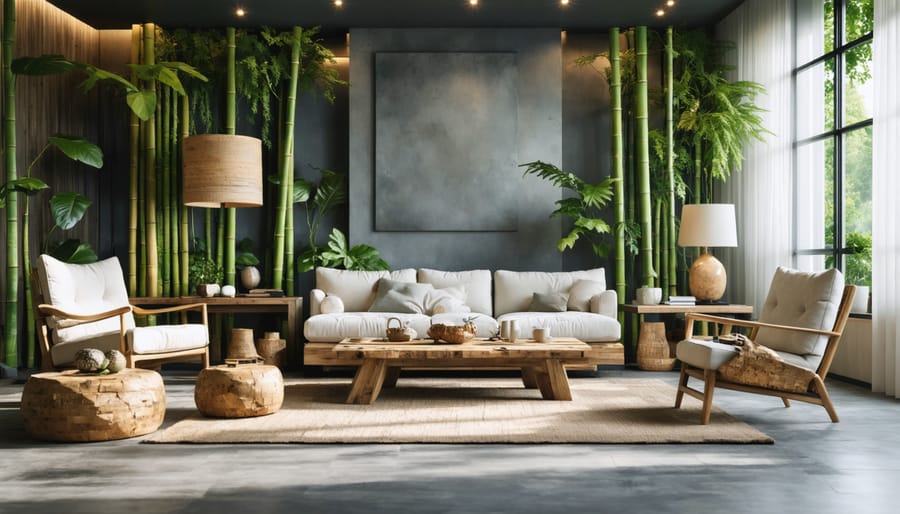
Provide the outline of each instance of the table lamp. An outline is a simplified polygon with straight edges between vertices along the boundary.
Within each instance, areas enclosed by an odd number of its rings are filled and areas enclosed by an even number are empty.
[[[698,302],[715,302],[721,299],[726,288],[727,278],[725,269],[721,262],[708,252],[708,247],[737,247],[735,212],[733,204],[688,204],[683,206],[678,242],[680,247],[703,247],[702,253],[693,263],[689,272],[689,286],[691,293]]]
[[[186,137],[183,141],[183,201],[186,206],[210,208],[258,207],[263,205],[262,170],[262,157],[261,140],[246,136],[222,134],[204,134]]]

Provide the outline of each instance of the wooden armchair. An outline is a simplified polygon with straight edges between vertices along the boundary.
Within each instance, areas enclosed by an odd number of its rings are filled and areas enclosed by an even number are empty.
[[[848,318],[856,286],[844,286],[842,275],[836,269],[820,273],[806,273],[779,267],[776,273],[759,321],[747,321],[702,314],[686,314],[686,339],[679,343],[676,352],[681,362],[681,373],[675,403],[676,408],[680,408],[684,393],[703,401],[702,424],[709,424],[714,388],[720,388],[779,397],[788,408],[791,399],[823,406],[834,423],[839,420],[824,383]],[[775,351],[786,365],[804,368],[816,372],[805,391],[790,391],[779,387],[775,384],[765,387],[724,380],[716,370],[736,355],[737,350],[731,345],[693,339],[693,327],[696,320],[718,324],[722,334],[729,334],[734,326],[749,329],[748,338]],[[692,389],[688,384],[691,377],[704,381],[703,390]]]
[[[126,356],[127,367],[157,367],[165,362],[197,360],[205,367],[209,367],[209,342],[206,304],[201,303],[157,309],[145,309],[130,305],[120,264],[116,257],[89,264],[73,264],[65,263],[47,255],[40,255],[33,279],[33,303],[42,358],[42,369],[47,370],[71,366],[76,352],[84,348],[95,348],[105,351],[116,348]],[[134,315],[143,316],[180,312],[184,322],[189,311],[200,313],[201,322],[137,327],[134,320]]]

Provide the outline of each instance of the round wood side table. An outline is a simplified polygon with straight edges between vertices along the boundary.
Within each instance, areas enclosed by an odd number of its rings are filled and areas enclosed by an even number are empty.
[[[195,393],[195,404],[202,414],[212,417],[234,418],[260,416],[275,413],[281,408],[284,396],[283,377],[278,367],[269,365],[255,364],[241,364],[234,366],[223,365],[207,368],[201,371],[196,380]]]
[[[101,441],[127,438],[151,433],[158,429],[165,417],[166,397],[162,377],[155,371],[129,368],[118,372],[105,375],[81,373],[76,370],[33,374],[25,384],[22,395],[21,410],[26,431],[35,438],[53,441],[76,442]]]

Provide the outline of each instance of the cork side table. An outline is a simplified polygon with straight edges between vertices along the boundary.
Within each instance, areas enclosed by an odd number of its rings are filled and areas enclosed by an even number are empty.
[[[276,366],[256,364],[243,364],[234,366],[223,365],[207,368],[201,371],[197,378],[195,389],[195,404],[202,414],[212,417],[235,418],[259,416],[270,414],[278,411],[283,403],[284,391],[282,374]]]
[[[33,374],[25,384],[22,395],[21,410],[26,431],[34,438],[53,441],[76,442],[101,441],[128,438],[154,432],[162,423],[165,415],[166,399],[162,377],[155,371],[128,368],[117,373],[105,375],[80,373],[76,370]]]

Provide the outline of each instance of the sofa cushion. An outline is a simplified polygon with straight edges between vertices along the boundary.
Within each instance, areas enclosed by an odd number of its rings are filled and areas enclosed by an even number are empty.
[[[538,312],[564,312],[567,310],[568,294],[552,292],[553,293],[541,293],[535,292],[532,296],[532,300],[527,311]]]
[[[437,313],[457,312],[462,313],[471,312],[471,308],[465,304],[466,296],[465,287],[460,285],[429,290],[425,297],[425,313],[431,315]]]
[[[130,305],[121,266],[118,259],[114,257],[88,264],[69,264],[44,254],[39,256],[37,270],[41,288],[45,296],[44,301],[61,310],[75,314],[96,314]],[[47,321],[52,331],[53,343],[58,344],[79,341],[105,334],[115,333],[117,338],[120,328],[120,320],[118,316],[94,322],[83,322],[56,318],[51,316]],[[134,327],[134,318],[130,312],[125,315],[127,330]],[[119,348],[118,342],[109,348]]]
[[[530,338],[534,328],[549,328],[553,337],[571,337],[587,342],[612,342],[620,340],[621,328],[616,318],[590,313],[572,311],[551,313],[539,312],[523,312],[506,313],[497,318],[497,322],[516,319],[521,337]]]
[[[415,330],[419,337],[425,337],[430,323],[430,317],[421,314],[360,312],[346,312],[337,314],[320,314],[312,316],[304,322],[304,337],[311,342],[338,342],[345,338],[385,338],[388,317],[398,317],[402,323],[409,322],[409,326]]]
[[[418,282],[431,284],[436,288],[444,288],[452,286],[464,286],[466,293],[465,303],[472,311],[490,316],[492,312],[491,291],[491,272],[487,270],[454,271],[442,271],[423,268],[418,270]]]
[[[532,299],[533,293],[568,293],[576,281],[584,279],[600,282],[605,287],[606,281],[604,268],[598,268],[589,270],[566,272],[523,272],[500,270],[494,271],[494,312],[496,317],[506,313],[526,311]]]
[[[837,270],[833,269],[817,273],[800,271],[779,267],[774,274],[766,300],[763,304],[759,318],[761,322],[827,330],[831,330],[835,322],[844,287],[843,275]],[[806,366],[812,365],[813,370],[817,367],[827,343],[827,336],[800,333],[768,328],[760,328],[755,338],[756,343],[761,344],[779,352],[784,352],[805,356]]]
[[[404,269],[392,271],[358,271],[344,270],[322,267],[317,267],[316,272],[316,288],[324,291],[328,294],[334,294],[340,297],[344,304],[345,311],[352,312],[366,311],[373,303],[378,279],[385,278],[406,282],[415,282],[416,276],[414,269]]]
[[[434,324],[457,325],[463,325],[467,319],[476,325],[476,338],[488,338],[498,335],[499,331],[499,324],[495,319],[489,316],[462,312],[447,312],[433,315],[430,322]]]
[[[381,278],[378,283],[374,300],[368,311],[373,312],[391,312],[421,314],[425,314],[425,297],[433,287],[429,284],[421,284],[414,282],[404,282]]]
[[[587,312],[591,312],[591,300],[594,296],[599,295],[605,291],[605,282],[595,280],[583,279],[578,279],[568,291],[568,299],[567,306],[568,310]]]

